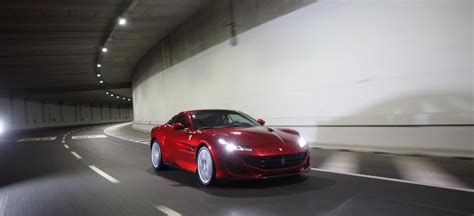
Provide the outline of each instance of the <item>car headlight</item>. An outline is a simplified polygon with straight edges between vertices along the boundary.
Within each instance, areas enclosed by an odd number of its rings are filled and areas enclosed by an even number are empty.
[[[302,146],[302,148],[306,146],[307,144],[306,140],[301,136],[300,137],[298,140],[298,143],[301,148]]]
[[[221,138],[218,141],[220,144],[225,146],[225,148],[228,152],[239,151],[244,151],[248,152],[252,151],[252,149],[247,147],[239,146],[241,145],[236,145],[232,143],[230,143],[225,140]]]

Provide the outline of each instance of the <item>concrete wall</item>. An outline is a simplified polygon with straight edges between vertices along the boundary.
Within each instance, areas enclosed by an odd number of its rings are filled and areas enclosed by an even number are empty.
[[[66,102],[51,100],[44,101],[30,100],[26,98],[9,98],[8,94],[5,90],[0,97],[0,121],[2,121],[4,130],[12,130],[33,128],[91,124],[114,122],[133,121],[133,111],[131,106],[122,104],[90,103],[82,103]]]
[[[211,28],[226,8],[217,4],[200,13],[171,35],[178,35],[176,41],[164,40],[144,57],[136,69],[133,86],[135,128],[149,129],[150,125],[162,123],[179,111],[200,108],[222,108],[237,109],[265,119],[269,125],[294,128],[301,132],[315,147],[461,156],[474,157],[474,125],[473,28],[473,4],[471,0],[381,0],[377,1],[361,0],[346,1],[322,0],[287,14],[277,10],[264,10],[262,6],[250,11],[249,1],[236,1],[236,14],[237,25],[250,27],[239,32],[237,46],[232,46],[229,40],[221,42],[217,35],[225,35],[226,28]],[[280,13],[280,17],[261,24],[250,17],[264,17],[269,13],[273,15]],[[175,53],[186,53],[191,56],[184,59]],[[205,45],[202,52],[198,53],[201,39]],[[273,1],[280,6],[287,1]],[[252,21],[260,25],[252,28]],[[202,26],[206,31],[198,30]]]

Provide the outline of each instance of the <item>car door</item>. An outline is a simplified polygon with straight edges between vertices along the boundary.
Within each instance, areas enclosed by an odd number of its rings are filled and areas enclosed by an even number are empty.
[[[175,148],[172,143],[172,142],[169,141],[168,138],[171,133],[174,133],[174,128],[173,130],[172,124],[176,121],[177,115],[174,115],[162,128],[163,131],[164,129],[163,137],[162,135],[161,139],[163,146],[162,152],[167,160],[173,162],[175,161],[174,154]]]
[[[174,123],[180,123],[184,125],[184,128],[179,130],[172,128],[169,133],[167,139],[172,151],[171,153],[175,163],[182,168],[187,169],[189,165],[189,161],[187,157],[189,156],[189,150],[188,137],[190,132],[189,129],[189,124],[187,119],[185,113],[179,113]]]

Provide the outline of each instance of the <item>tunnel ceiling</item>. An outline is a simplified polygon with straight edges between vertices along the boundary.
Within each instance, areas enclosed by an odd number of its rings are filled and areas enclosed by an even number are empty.
[[[107,82],[111,89],[125,96],[131,96],[131,80],[133,68],[141,57],[162,38],[186,19],[206,5],[209,0],[141,0],[134,2],[127,0],[54,0],[39,1],[35,0],[2,0],[0,10],[0,89],[8,89],[14,97],[30,97],[38,99],[60,99],[99,102],[115,102],[112,98],[105,95],[103,85],[99,84],[95,72],[98,55],[102,46],[110,34],[118,19],[127,7],[134,5],[129,12],[126,25],[114,30],[113,36],[107,45],[109,50],[103,58],[101,71],[103,79]]]

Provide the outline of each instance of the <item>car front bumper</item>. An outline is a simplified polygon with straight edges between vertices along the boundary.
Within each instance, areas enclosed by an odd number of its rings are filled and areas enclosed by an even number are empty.
[[[303,174],[309,172],[311,167],[309,151],[297,153],[300,154],[304,154],[298,162],[289,163],[287,164],[278,161],[293,154],[287,154],[267,156],[266,157],[272,160],[271,164],[265,163],[268,165],[263,164],[249,163],[249,160],[245,160],[245,155],[240,154],[238,151],[231,154],[223,155],[221,160],[217,160],[216,169],[216,177],[219,179],[262,179],[275,178],[300,174]],[[263,162],[266,159],[262,157]]]

